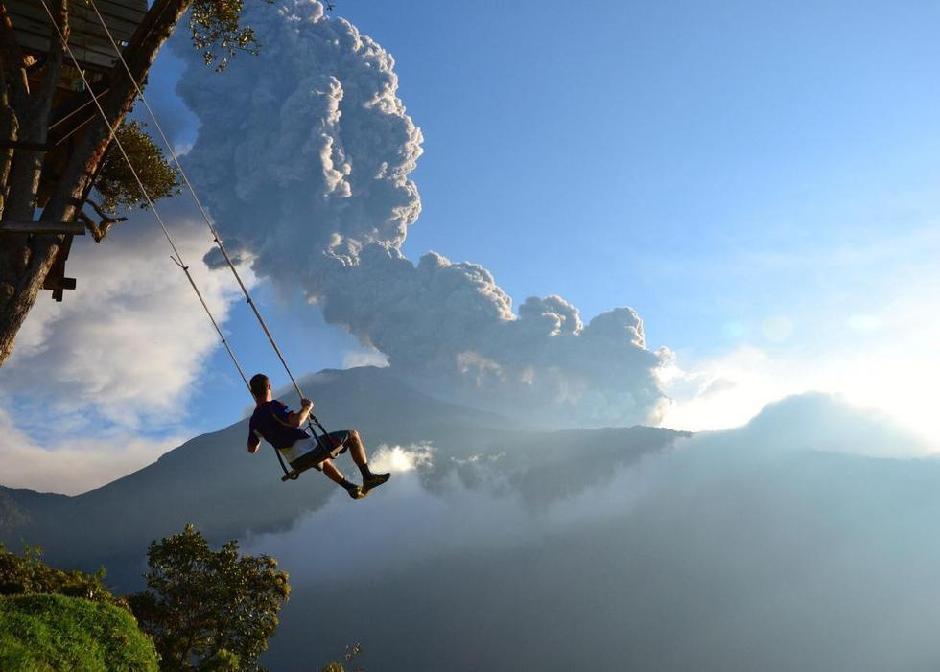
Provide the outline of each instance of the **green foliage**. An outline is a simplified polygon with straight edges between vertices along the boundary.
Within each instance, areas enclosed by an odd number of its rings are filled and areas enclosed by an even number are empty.
[[[261,671],[258,659],[278,624],[278,613],[290,592],[287,573],[278,569],[276,561],[268,556],[240,556],[236,541],[229,542],[214,552],[199,532],[190,524],[181,533],[151,544],[148,554],[149,569],[146,575],[149,590],[129,596],[131,608],[144,631],[151,635],[162,660],[161,667],[164,671],[207,670]]]
[[[244,0],[194,0],[190,12],[190,26],[192,41],[195,47],[202,51],[206,65],[216,64],[216,71],[224,70],[228,62],[240,50],[256,55],[259,48],[254,31],[251,27],[242,26],[240,20],[244,5]],[[263,0],[271,4],[273,0]]]
[[[103,569],[93,576],[77,570],[66,571],[53,568],[42,563],[40,551],[35,548],[27,548],[22,555],[13,554],[0,546],[0,595],[39,594],[54,593],[122,606],[126,606],[122,598],[115,598],[105,586]]]
[[[205,65],[215,65],[216,71],[223,71],[231,58],[241,51],[256,55],[261,47],[252,28],[241,24],[241,17],[244,7],[244,0],[194,0],[190,12],[190,28],[193,45],[202,52]],[[328,12],[333,10],[333,3],[328,1],[324,3]],[[274,0],[259,0],[268,4],[274,4]]]
[[[362,646],[358,643],[347,645],[342,659],[347,663],[353,662],[362,652]],[[320,669],[320,672],[346,672],[346,669],[341,662],[332,661]],[[364,668],[358,667],[352,672],[364,672]]]
[[[125,150],[147,193],[152,200],[178,194],[180,182],[178,173],[169,163],[163,153],[153,142],[141,123],[130,121],[117,128],[116,136]],[[141,193],[140,188],[119,148],[113,143],[104,160],[94,186],[103,198],[102,208],[108,215],[115,215],[119,209],[137,206],[146,207],[147,203]]]
[[[0,670],[7,672],[52,672],[60,670],[80,670],[84,672],[157,672],[156,655],[152,643],[138,628],[133,618],[127,611],[108,604],[59,595],[20,595],[0,597]]]

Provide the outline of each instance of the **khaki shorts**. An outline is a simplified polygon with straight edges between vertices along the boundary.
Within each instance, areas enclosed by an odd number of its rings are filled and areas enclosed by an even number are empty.
[[[346,451],[348,447],[347,443],[351,434],[350,430],[341,430],[330,432],[325,436],[317,435],[317,445],[311,450],[301,455],[290,463],[291,468],[298,473],[311,469],[322,471],[322,462],[329,458],[334,458]],[[313,443],[312,437],[309,443]]]

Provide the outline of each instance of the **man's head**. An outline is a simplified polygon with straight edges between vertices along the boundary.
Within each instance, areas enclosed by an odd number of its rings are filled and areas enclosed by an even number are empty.
[[[253,376],[249,382],[249,387],[252,394],[257,402],[262,403],[271,400],[271,387],[269,378],[265,375],[260,373]]]

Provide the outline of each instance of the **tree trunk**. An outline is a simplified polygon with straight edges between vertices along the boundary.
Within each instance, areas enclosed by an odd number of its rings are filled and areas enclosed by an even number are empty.
[[[156,0],[123,52],[133,76],[133,81],[118,60],[110,73],[110,88],[101,103],[108,121],[96,116],[67,160],[65,168],[53,189],[40,217],[41,221],[74,221],[111,142],[111,129],[118,127],[130,109],[136,96],[134,81],[143,83],[159,50],[193,0]],[[62,235],[40,234],[28,235],[0,234],[0,367],[11,354],[16,335],[34,304],[64,239]],[[51,48],[44,80],[34,92],[27,91],[26,102],[12,105],[14,119],[20,123],[17,139],[44,143],[62,55],[60,43]],[[8,194],[3,207],[2,219],[33,219],[43,156],[41,152],[15,150],[9,174]],[[14,94],[11,98],[22,97],[22,82],[14,78],[23,67],[21,60],[18,68],[4,62],[4,77]],[[12,51],[0,33],[0,59],[8,60]],[[58,0],[52,3],[60,10],[60,19],[67,25],[66,0]],[[6,12],[0,0],[0,11],[5,19]],[[54,80],[47,86],[50,76],[54,71]]]

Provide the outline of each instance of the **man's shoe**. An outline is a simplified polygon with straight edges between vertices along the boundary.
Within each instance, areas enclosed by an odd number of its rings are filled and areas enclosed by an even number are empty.
[[[347,492],[351,498],[356,500],[366,498],[367,492],[363,487],[359,486],[355,486],[353,487],[347,488]]]
[[[383,474],[371,474],[367,477],[364,478],[364,484],[363,482],[362,490],[366,493],[388,481],[390,474],[387,473]]]

